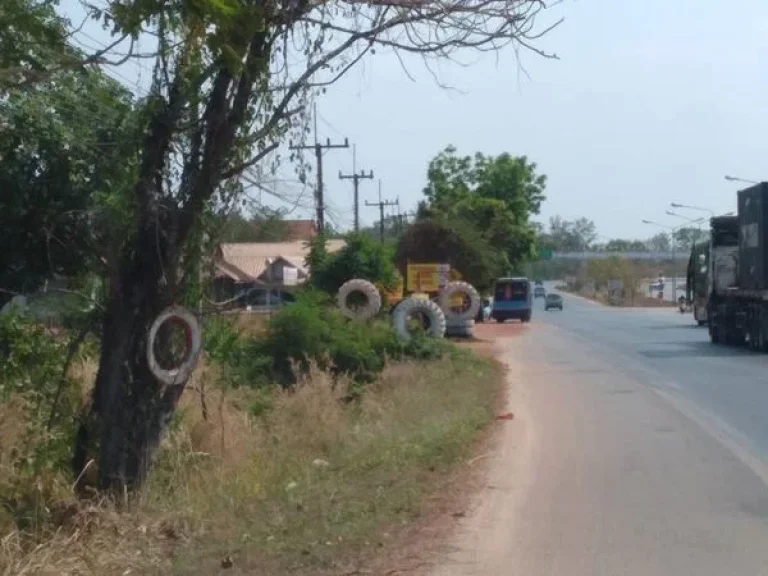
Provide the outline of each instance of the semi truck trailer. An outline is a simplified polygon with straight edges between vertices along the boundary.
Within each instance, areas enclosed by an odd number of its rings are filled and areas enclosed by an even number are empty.
[[[738,207],[737,216],[719,216],[711,219],[711,249],[710,253],[708,315],[710,341],[715,344],[734,345],[748,344],[753,350],[768,352],[768,183],[762,182],[738,192]]]

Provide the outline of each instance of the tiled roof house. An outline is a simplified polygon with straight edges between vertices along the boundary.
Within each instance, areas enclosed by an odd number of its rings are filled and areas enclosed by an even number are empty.
[[[305,261],[310,249],[306,241],[292,241],[277,243],[222,243],[217,247],[214,259],[216,291],[219,297],[233,296],[245,289],[261,286],[268,288],[281,288],[303,283],[307,278],[309,273]],[[329,252],[339,251],[346,243],[342,240],[329,240],[326,245]]]

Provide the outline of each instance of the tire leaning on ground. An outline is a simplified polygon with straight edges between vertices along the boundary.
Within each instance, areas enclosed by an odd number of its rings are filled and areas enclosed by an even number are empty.
[[[188,379],[195,367],[201,348],[201,330],[197,318],[188,310],[179,306],[171,306],[161,312],[150,327],[147,342],[147,360],[149,368],[153,375],[164,384],[169,386],[184,382]],[[168,322],[180,324],[184,330],[186,339],[184,358],[180,364],[174,368],[166,369],[160,366],[155,355],[154,346],[160,327]]]
[[[441,308],[447,318],[454,318],[468,320],[473,320],[477,315],[481,305],[481,300],[478,292],[471,284],[461,281],[454,281],[449,283],[439,292],[438,299]],[[464,294],[469,300],[469,307],[461,312],[455,312],[451,307],[451,298],[458,294]]]
[[[450,318],[446,318],[446,336],[468,338],[473,336],[475,321],[471,320],[459,320]]]
[[[340,288],[337,295],[337,302],[343,314],[351,319],[360,320],[367,320],[377,315],[381,309],[382,302],[380,293],[374,284],[366,280],[360,279],[352,279],[343,284]],[[365,305],[353,307],[349,305],[348,300],[352,294],[360,294],[364,296],[366,300]]]
[[[422,314],[426,316],[429,322],[429,326],[427,331],[429,336],[435,338],[444,338],[446,330],[446,317],[438,304],[432,301],[409,297],[403,300],[396,308],[393,313],[393,327],[396,333],[401,340],[406,341],[410,340],[411,336],[408,326],[408,322],[411,317],[416,314]]]

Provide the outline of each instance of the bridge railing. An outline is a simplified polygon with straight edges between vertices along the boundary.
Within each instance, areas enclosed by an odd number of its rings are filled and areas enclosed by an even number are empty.
[[[588,251],[578,252],[562,252],[554,251],[552,254],[552,259],[569,260],[581,260],[604,259],[614,257],[635,260],[666,261],[672,260],[681,261],[687,261],[690,256],[688,252],[682,250],[674,253],[668,252],[595,252]]]

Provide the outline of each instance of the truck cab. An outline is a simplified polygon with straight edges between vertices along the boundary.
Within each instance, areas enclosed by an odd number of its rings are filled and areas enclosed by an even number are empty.
[[[711,257],[711,241],[707,239],[695,242],[692,248],[686,272],[686,290],[685,299],[688,304],[692,305],[694,318],[700,326],[708,324],[707,307],[709,296],[709,269]]]

